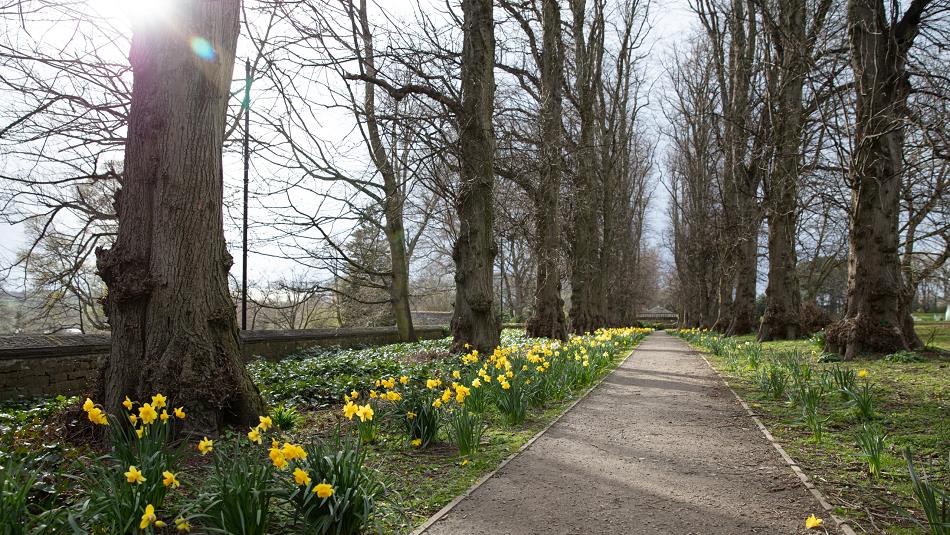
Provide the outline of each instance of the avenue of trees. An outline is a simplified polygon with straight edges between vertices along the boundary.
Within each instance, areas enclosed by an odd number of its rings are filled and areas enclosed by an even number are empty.
[[[5,278],[25,273],[37,316],[72,314],[83,328],[112,330],[113,350],[100,366],[99,399],[114,410],[124,397],[159,390],[193,408],[195,429],[212,430],[259,415],[262,402],[240,359],[233,262],[241,243],[227,242],[241,218],[240,171],[245,138],[253,176],[250,230],[256,254],[294,265],[292,273],[253,285],[250,322],[296,329],[320,325],[395,325],[404,341],[415,339],[412,307],[451,303],[454,347],[490,352],[498,343],[503,314],[522,318],[530,335],[554,338],[635,323],[638,311],[656,303],[675,307],[683,324],[770,340],[802,337],[824,327],[827,349],[846,355],[920,347],[909,312],[919,295],[942,288],[950,250],[948,111],[950,8],[944,0],[688,0],[697,28],[670,53],[661,74],[650,71],[652,7],[648,0],[485,0],[386,2],[363,0],[178,0],[132,13],[130,31],[95,6],[124,5],[103,0],[10,0],[0,3],[0,195],[5,223],[24,229],[28,244],[4,269]],[[658,183],[667,194],[669,271],[660,282],[664,253],[648,243],[648,212]]]
[[[950,215],[948,113],[950,58],[950,3],[938,0],[891,2],[880,0],[691,0],[690,7],[700,22],[701,31],[678,51],[668,74],[670,91],[664,105],[671,148],[665,163],[671,195],[671,240],[675,266],[674,291],[684,323],[734,334],[757,333],[760,340],[797,338],[825,327],[826,349],[852,357],[859,352],[885,352],[922,347],[913,327],[912,306],[921,283],[943,273],[950,253]],[[762,319],[757,320],[755,280],[762,263],[768,265]]]
[[[289,327],[305,326],[316,310],[305,305],[316,295],[384,309],[405,340],[412,340],[413,270],[421,282],[454,276],[452,329],[457,350],[468,344],[489,353],[498,343],[501,325],[499,295],[526,316],[529,334],[561,339],[604,326],[633,324],[645,288],[655,288],[656,254],[642,241],[652,190],[654,143],[646,137],[641,114],[646,101],[644,66],[650,5],[644,0],[501,1],[469,0],[439,6],[422,1],[397,14],[366,0],[172,2],[147,17],[133,18],[130,34],[82,2],[20,1],[0,5],[5,32],[0,44],[1,136],[5,222],[25,226],[29,244],[6,273],[25,272],[34,285],[60,286],[72,303],[82,291],[86,302],[100,303],[113,336],[112,353],[101,363],[98,398],[111,410],[126,396],[160,391],[193,408],[195,429],[212,430],[261,414],[261,398],[243,370],[229,273],[236,250],[225,241],[225,226],[238,212],[229,163],[238,163],[243,135],[248,134],[257,177],[253,227],[267,236],[266,254],[294,262],[314,276],[292,276],[254,292],[255,306],[274,309]],[[346,137],[333,139],[323,124],[326,120],[346,123]],[[96,292],[76,282],[98,278]],[[268,297],[269,288],[282,296],[275,305]],[[56,39],[41,38],[54,27]]]

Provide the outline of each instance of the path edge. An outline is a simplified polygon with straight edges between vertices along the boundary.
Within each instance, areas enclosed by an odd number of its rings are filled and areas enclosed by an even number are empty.
[[[803,484],[817,500],[824,511],[835,523],[839,530],[846,535],[858,535],[842,518],[833,513],[833,507],[796,462],[791,457],[774,437],[742,397],[736,391],[729,382],[708,360],[704,351],[698,349],[681,339],[685,343],[704,360],[707,365],[732,393],[767,440],[778,452],[784,461],[791,469]]]
[[[578,404],[589,396],[608,377],[630,359],[645,339],[639,341],[635,347],[631,349],[627,355],[615,365],[613,369],[595,382],[579,397],[566,407],[564,411],[537,433],[517,450],[504,459],[496,468],[481,477],[463,493],[458,496],[433,515],[424,523],[410,533],[410,535],[421,535],[450,512],[464,499],[470,495],[513,460],[524,452],[552,427],[557,423]],[[857,535],[852,532],[846,535]]]

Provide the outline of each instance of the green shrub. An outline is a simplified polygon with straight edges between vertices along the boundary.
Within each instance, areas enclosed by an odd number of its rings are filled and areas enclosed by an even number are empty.
[[[200,518],[211,531],[232,535],[264,535],[267,531],[270,515],[271,501],[275,494],[273,483],[274,466],[263,459],[259,449],[249,441],[237,440],[227,445],[216,447],[213,452],[213,468],[207,489],[200,498],[205,512]]]
[[[895,363],[911,363],[922,362],[923,358],[915,352],[903,350],[883,356],[885,361]]]
[[[874,395],[869,381],[865,380],[861,386],[846,390],[850,405],[859,421],[869,422],[873,420],[875,415],[874,406]]]
[[[820,415],[820,408],[823,392],[820,386],[810,386],[800,387],[800,394],[798,397],[798,402],[802,411],[802,418],[808,428],[812,431],[815,442],[821,442],[823,433],[823,425],[829,418],[822,419]]]
[[[452,438],[459,449],[460,455],[467,456],[474,454],[478,449],[482,437],[485,429],[484,419],[482,415],[468,410],[465,405],[457,407],[449,413],[448,418]]]
[[[306,533],[348,535],[359,533],[368,526],[377,501],[385,490],[376,472],[365,466],[365,453],[358,443],[342,439],[338,436],[332,443],[315,444],[306,448],[307,456],[299,463],[302,470],[308,473],[311,481],[305,485],[297,485],[284,495],[292,506],[298,520],[307,525]],[[317,491],[326,494],[326,488],[319,485],[328,485],[333,493],[322,498]]]
[[[834,383],[841,396],[842,400],[846,400],[849,399],[849,392],[855,388],[857,378],[854,369],[843,367],[836,365],[831,368],[831,373],[834,380]]]
[[[914,466],[912,452],[909,447],[904,449],[904,456],[913,487],[914,496],[923,509],[932,535],[950,535],[950,493],[945,489],[938,488],[927,478],[919,474]],[[950,468],[950,460],[948,460],[948,468]]]
[[[861,456],[864,457],[868,465],[868,472],[871,477],[879,477],[881,473],[881,458],[885,448],[885,443],[886,437],[879,426],[864,424],[858,433],[857,438],[858,445],[861,450]]]
[[[301,416],[295,407],[286,404],[282,404],[273,408],[270,413],[273,424],[277,429],[284,431],[288,431],[296,427],[301,419]]]

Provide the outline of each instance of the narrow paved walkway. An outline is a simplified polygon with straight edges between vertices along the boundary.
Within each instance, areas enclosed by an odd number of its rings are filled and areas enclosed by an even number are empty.
[[[804,533],[804,518],[821,508],[762,435],[728,389],[700,357],[683,342],[662,332],[649,336],[634,354],[530,447],[482,485],[424,533],[433,534],[671,534],[682,535],[789,534]],[[833,521],[825,519],[830,532]]]

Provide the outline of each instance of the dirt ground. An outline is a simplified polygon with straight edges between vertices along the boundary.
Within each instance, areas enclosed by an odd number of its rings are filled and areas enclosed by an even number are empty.
[[[683,342],[662,332],[649,336],[629,358],[530,447],[482,485],[424,533],[431,535],[456,534],[652,534],[707,535],[824,533],[820,530],[805,531],[804,520],[811,512],[821,516],[821,508],[757,428],[726,387],[700,357]],[[829,533],[834,532],[832,519],[824,518]]]

